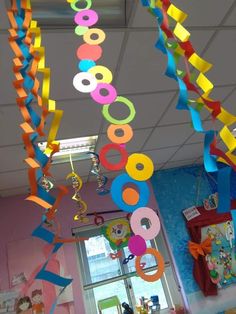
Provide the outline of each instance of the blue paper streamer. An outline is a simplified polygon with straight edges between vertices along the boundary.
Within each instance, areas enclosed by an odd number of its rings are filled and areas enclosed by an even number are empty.
[[[232,171],[231,167],[227,166],[218,170],[218,203],[217,212],[220,213],[225,213],[229,212],[231,207],[230,194],[230,187],[231,169]]]

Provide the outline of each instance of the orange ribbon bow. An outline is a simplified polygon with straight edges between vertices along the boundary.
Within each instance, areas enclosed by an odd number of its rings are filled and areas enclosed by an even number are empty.
[[[189,241],[188,245],[189,249],[190,252],[192,256],[196,259],[198,259],[199,254],[200,255],[204,256],[212,252],[212,243],[210,238],[209,237],[206,239],[201,243],[200,244]]]

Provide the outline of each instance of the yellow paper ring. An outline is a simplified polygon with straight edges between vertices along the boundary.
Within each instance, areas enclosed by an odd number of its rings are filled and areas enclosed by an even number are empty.
[[[128,124],[120,125],[116,125],[112,124],[108,127],[107,131],[107,135],[108,137],[113,143],[122,144],[129,142],[132,138],[133,136],[133,132],[132,127]],[[123,134],[122,136],[118,136],[115,134],[116,130],[123,130]]]
[[[86,43],[90,45],[98,45],[102,43],[105,40],[106,36],[105,32],[103,30],[96,28],[90,28],[83,36],[83,38]],[[97,34],[98,38],[96,39],[92,39],[91,36],[95,34]]]
[[[154,166],[152,161],[147,155],[139,153],[134,153],[128,157],[128,161],[126,165],[126,170],[129,176],[133,179],[139,181],[145,181],[149,179],[152,175],[154,171]],[[137,168],[138,164],[142,164],[144,168],[140,169]]]
[[[96,80],[97,78],[98,83],[108,83],[108,84],[112,82],[113,77],[112,73],[107,67],[99,65],[95,66],[94,66],[88,70],[88,72],[95,76]],[[101,76],[101,78],[98,78],[97,75],[100,74]]]

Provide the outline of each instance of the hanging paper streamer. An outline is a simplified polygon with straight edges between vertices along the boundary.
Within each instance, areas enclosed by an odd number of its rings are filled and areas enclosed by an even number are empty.
[[[236,168],[236,158],[232,153],[236,146],[236,141],[233,135],[227,127],[236,121],[236,117],[225,110],[219,101],[215,101],[208,97],[214,87],[213,83],[204,74],[213,66],[201,58],[195,51],[189,39],[191,34],[184,28],[182,24],[187,17],[187,14],[176,7],[168,0],[162,0],[154,2],[148,0],[142,2],[144,6],[149,7],[150,12],[157,18],[158,25],[159,37],[155,47],[167,56],[167,69],[165,74],[178,82],[180,94],[176,109],[183,110],[189,110],[194,130],[205,134],[204,151],[204,163],[206,171],[210,172],[219,171],[216,163],[218,155],[218,160],[229,165],[235,170]],[[212,118],[216,118],[224,124],[222,130],[218,133],[229,150],[225,153],[216,147],[216,132],[212,130],[206,132],[202,127],[199,110],[203,106],[211,112]],[[223,193],[223,189],[219,189],[219,199],[222,199],[221,203],[224,207],[223,211],[228,211],[227,207],[223,200],[229,193],[229,189]],[[194,67],[200,73],[195,81],[190,75],[188,63]],[[182,57],[186,67],[186,72],[177,69],[177,64]],[[198,98],[194,100],[188,99],[188,90],[196,93]],[[173,32],[169,27],[169,18],[177,22]],[[228,174],[227,182],[230,180],[230,172]],[[199,91],[199,86],[203,92],[202,95]],[[191,106],[196,104],[196,109]]]
[[[9,39],[9,43],[15,55],[13,62],[13,69],[15,77],[13,84],[17,94],[16,101],[24,121],[20,126],[23,131],[22,136],[27,155],[25,161],[29,167],[28,172],[31,193],[27,200],[35,203],[43,208],[44,212],[42,220],[42,224],[33,231],[33,236],[36,236],[54,245],[53,254],[66,242],[77,242],[77,239],[62,239],[59,235],[59,231],[54,234],[41,226],[44,224],[54,226],[51,222],[55,220],[55,216],[62,197],[67,193],[67,189],[63,186],[58,186],[58,195],[56,197],[49,192],[53,186],[49,178],[51,177],[49,170],[50,168],[52,155],[59,150],[59,143],[55,141],[60,122],[62,115],[62,111],[56,109],[55,101],[49,99],[50,87],[50,69],[45,67],[45,56],[44,47],[41,46],[41,32],[36,21],[31,21],[32,14],[30,0],[12,0],[11,5],[11,9],[7,12],[11,27],[9,30],[10,35]],[[35,276],[35,279],[45,280],[60,286],[64,289],[71,283],[71,279],[64,278],[46,270],[47,264],[51,256]],[[47,115],[53,113],[53,120],[48,135],[46,152],[41,151],[38,145],[39,137],[44,136],[44,127]],[[41,85],[37,77],[40,71],[43,77]],[[39,110],[35,110],[31,103],[35,102]],[[56,306],[56,301],[52,307],[50,314],[52,313]],[[43,95],[38,95],[41,89]]]
[[[107,183],[108,179],[107,177],[101,174],[100,163],[99,155],[95,153],[91,152],[87,153],[90,154],[92,162],[92,168],[91,173],[96,176],[98,185],[98,187],[96,190],[97,194],[100,195],[105,195],[111,192],[110,191],[110,190],[105,187]]]
[[[143,154],[133,154],[129,156],[125,146],[131,139],[133,135],[133,131],[129,123],[135,118],[136,112],[134,104],[126,97],[118,96],[116,89],[112,84],[113,76],[111,71],[106,67],[95,63],[102,57],[102,50],[101,45],[107,36],[103,30],[96,28],[91,28],[99,19],[97,12],[91,9],[92,4],[92,0],[86,1],[86,6],[81,9],[79,0],[67,0],[71,7],[76,12],[74,20],[77,25],[75,31],[76,35],[83,37],[84,42],[77,50],[77,56],[79,60],[79,69],[82,70],[73,77],[73,84],[76,90],[83,93],[90,93],[91,98],[100,105],[102,105],[102,113],[105,119],[111,124],[107,130],[107,136],[112,143],[110,143],[102,147],[98,155],[93,153],[93,173],[97,174],[100,160],[103,167],[109,170],[117,171],[123,169],[127,172],[116,177],[111,186],[111,196],[115,204],[121,209],[129,213],[134,213],[139,208],[143,213],[143,219],[146,212],[141,208],[147,205],[150,193],[148,185],[145,181],[153,175],[154,167],[152,160],[147,156]],[[115,225],[113,233],[110,227],[103,227],[104,235],[109,239],[111,246],[115,249],[122,245],[127,245],[128,238],[124,241],[120,238],[116,232],[120,231],[118,225]],[[127,117],[120,120],[113,117],[110,112],[110,107],[117,102],[128,108],[129,112]],[[154,276],[146,276],[140,267],[140,260],[136,264],[136,268],[142,278],[147,278],[148,281],[159,280],[165,269],[161,266]],[[118,163],[113,163],[109,161],[107,155],[112,150],[116,150],[121,157]],[[138,246],[140,243],[140,238],[133,238],[132,243],[133,250],[138,252]],[[153,255],[158,258],[160,263],[163,259],[158,251],[155,249]],[[122,132],[122,136],[118,136],[116,132],[119,128]],[[136,169],[138,164],[144,165],[142,170]],[[126,185],[134,185],[138,189]],[[141,229],[136,228],[138,233]],[[154,210],[150,209],[157,216]],[[126,220],[128,227],[130,225]],[[147,254],[145,250],[143,255]]]
[[[71,173],[67,175],[66,179],[67,179],[71,178],[72,182],[72,187],[74,190],[74,195],[72,198],[75,202],[76,200],[77,208],[78,213],[74,216],[74,220],[80,222],[84,223],[88,223],[89,221],[88,217],[86,215],[87,209],[87,205],[82,199],[80,193],[81,188],[83,183],[81,177],[77,174],[75,173],[73,164],[72,159],[70,154],[70,160],[72,172]]]

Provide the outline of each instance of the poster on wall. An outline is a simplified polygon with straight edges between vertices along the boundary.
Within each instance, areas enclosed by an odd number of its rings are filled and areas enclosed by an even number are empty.
[[[45,281],[33,280],[35,276],[47,259],[51,250],[51,246],[44,243],[36,238],[31,238],[7,243],[8,264],[10,285],[13,290],[21,292],[24,291],[24,297],[17,299],[16,306],[17,313],[40,313],[42,314],[49,313],[51,306],[59,292],[59,291],[56,287]],[[60,249],[57,254],[52,257],[48,265],[48,270],[61,275],[68,277],[63,249]],[[73,301],[72,287],[70,287],[70,292],[65,291],[59,300],[58,304],[64,304],[66,305],[58,308],[58,314],[69,314],[69,309],[66,303]]]

